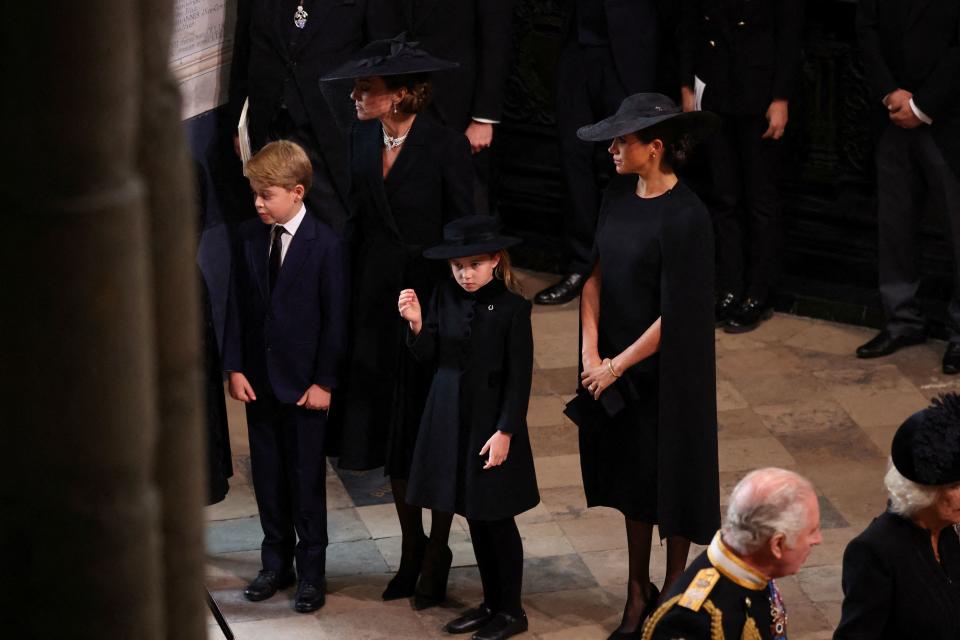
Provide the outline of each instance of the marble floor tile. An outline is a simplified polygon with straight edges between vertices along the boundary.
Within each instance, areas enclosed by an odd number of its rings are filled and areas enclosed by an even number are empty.
[[[579,439],[577,427],[568,422],[564,424],[529,428],[530,443],[535,456],[554,456],[579,454]]]
[[[719,452],[719,471],[736,471],[752,469],[758,467],[758,461],[762,461],[763,466],[773,466],[787,468],[793,468],[796,463],[790,452],[773,436],[742,438],[720,440],[718,444]]]
[[[746,350],[729,352],[721,352],[717,354],[717,366],[720,373],[734,380],[746,376],[758,376],[762,374],[796,372],[800,371],[800,359],[788,348],[771,345],[763,349]]]
[[[849,356],[854,354],[857,347],[869,340],[875,332],[865,328],[839,324],[814,321],[811,325],[795,334],[782,343],[788,346],[832,354]]]
[[[579,363],[579,354],[576,333],[572,336],[558,335],[550,335],[535,337],[534,344],[534,361],[536,366],[542,369],[555,369],[577,367]]]
[[[752,409],[748,407],[734,410],[718,410],[718,438],[723,439],[732,438],[767,437],[771,434],[758,414]]]
[[[827,396],[827,387],[810,372],[790,371],[777,371],[754,374],[743,374],[736,380],[735,384],[741,395],[751,406],[757,408],[767,405],[798,402]]]
[[[600,551],[625,548],[626,544],[625,524],[622,516],[617,515],[613,516],[558,521],[568,539],[579,554],[590,551]]]
[[[578,454],[554,456],[539,458],[535,462],[539,488],[544,489],[576,485],[581,485],[582,479],[580,468],[580,460]]]
[[[730,380],[718,380],[716,384],[717,396],[717,408],[718,412],[722,412],[745,409],[750,406]]]
[[[556,522],[540,522],[542,523],[524,524],[519,525],[519,529],[523,543],[524,557],[529,558],[570,555],[576,553],[563,531]]]
[[[528,405],[527,418],[528,427],[541,427],[558,425],[562,423],[562,413],[565,403],[561,396],[557,395],[543,395],[539,396],[532,396]]]
[[[328,577],[343,576],[349,576],[368,573],[381,574],[388,572],[388,567],[375,542],[368,539],[348,542],[333,543],[328,545],[326,555],[326,573]]]
[[[532,384],[532,395],[570,394],[575,393],[578,386],[578,368],[574,366],[550,369],[539,369],[534,372]]]
[[[579,555],[575,554],[524,559],[523,591],[528,597],[533,594],[544,593],[554,593],[562,591],[585,589],[597,586],[597,583]]]
[[[205,507],[204,512],[207,521],[214,521],[253,517],[258,515],[258,510],[252,488],[249,484],[231,478],[229,490],[224,500],[219,503]]]
[[[545,488],[541,483],[540,490],[542,504],[556,520],[564,520],[584,518],[593,518],[614,515],[616,511],[603,507],[588,508],[582,486],[579,484],[566,486]]]

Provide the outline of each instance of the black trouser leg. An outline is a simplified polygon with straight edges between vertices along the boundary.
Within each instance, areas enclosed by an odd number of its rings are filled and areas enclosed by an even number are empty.
[[[764,116],[746,116],[739,119],[738,138],[742,171],[743,207],[746,215],[748,247],[746,253],[749,259],[746,275],[746,296],[765,301],[779,274],[783,237],[782,208],[778,187],[779,177],[779,159],[780,141],[762,139],[762,134],[769,127]]]
[[[714,223],[717,260],[716,289],[719,293],[732,292],[738,299],[744,294],[744,269],[743,228],[739,207],[740,194],[742,181],[739,155],[736,140],[736,119],[724,115],[720,131],[704,140],[704,148],[710,169],[710,180],[709,207]]]
[[[919,236],[926,184],[919,167],[915,148],[919,132],[904,130],[891,124],[886,127],[878,142],[876,153],[878,184],[878,209],[879,289],[887,321],[886,329],[895,336],[924,331],[927,325],[915,298],[921,282],[919,264]]]
[[[480,521],[468,520],[473,541],[484,590],[484,602],[495,612],[501,611],[513,616],[520,616],[522,612],[521,594],[522,590],[523,560],[522,541],[514,519],[508,518],[495,521]]]
[[[247,412],[253,482],[264,538],[261,548],[263,568],[281,573],[289,571],[295,555],[300,578],[314,582],[322,581],[325,571],[325,551],[327,543],[324,440],[325,414],[278,402],[261,389],[258,400],[247,405]]]

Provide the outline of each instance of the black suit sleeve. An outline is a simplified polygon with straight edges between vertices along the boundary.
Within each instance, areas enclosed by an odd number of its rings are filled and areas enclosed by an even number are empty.
[[[523,433],[526,429],[526,418],[532,381],[533,357],[533,342],[531,320],[531,304],[523,300],[522,307],[513,315],[507,342],[507,360],[504,381],[504,395],[496,428],[505,433]]]
[[[234,251],[232,261],[226,313],[224,335],[222,361],[222,369],[226,372],[242,372],[244,367],[242,349],[243,341],[243,325],[239,295],[238,261],[242,259],[241,251]]]
[[[473,188],[474,172],[469,142],[466,137],[461,134],[455,134],[448,139],[444,153],[441,169],[443,173],[443,217],[444,223],[456,218],[473,214]]]
[[[395,36],[403,30],[398,7],[399,3],[394,0],[367,0],[365,21],[366,25],[366,41],[389,39]]]
[[[234,129],[239,121],[244,101],[248,95],[248,72],[250,45],[251,0],[237,0],[237,14],[230,73],[230,84],[228,94],[228,114]]]
[[[884,58],[880,40],[878,5],[879,0],[860,0],[856,18],[856,32],[867,75],[874,91],[876,100],[881,100],[887,95],[898,88],[898,84]]]
[[[516,0],[477,0],[478,29],[477,38],[479,49],[477,60],[477,75],[471,117],[500,121],[502,113],[502,102],[505,82],[510,62],[513,12]]]
[[[947,49],[936,66],[915,94],[914,99],[916,106],[935,121],[948,110],[954,109],[960,98],[960,19],[955,28],[955,35],[952,46]]]
[[[335,236],[325,251],[320,269],[319,280],[321,311],[323,320],[322,327],[314,370],[313,381],[317,385],[328,388],[336,387],[338,373],[345,348],[347,333],[348,295],[348,269],[345,242]]]
[[[680,17],[677,30],[677,38],[679,81],[680,86],[694,87],[694,82],[696,55],[696,49],[699,41],[700,9],[700,0],[680,0]]]
[[[842,585],[844,596],[840,622],[834,636],[834,640],[863,640],[883,637],[889,612],[894,605],[892,576],[888,565],[866,542],[854,538],[847,547],[843,557]]]
[[[802,30],[804,15],[803,0],[778,0],[775,9],[776,48],[775,71],[773,80],[772,93],[774,99],[788,99],[792,97],[795,89],[796,77],[799,69],[800,59]]]

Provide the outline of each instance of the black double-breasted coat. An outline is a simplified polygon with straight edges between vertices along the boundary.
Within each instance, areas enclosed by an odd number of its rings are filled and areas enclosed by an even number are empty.
[[[474,293],[466,292],[450,277],[436,291],[429,305],[421,332],[415,338],[408,333],[411,352],[420,361],[436,367],[422,419],[406,496],[411,504],[457,513],[474,520],[498,520],[522,513],[540,502],[526,421],[533,367],[533,346],[530,302],[506,289],[502,281],[495,279]],[[512,434],[507,458],[499,467],[483,470],[486,458],[479,455],[485,443],[498,430]]]
[[[935,557],[931,544],[930,532],[921,528],[908,519],[886,512],[877,518],[858,536],[849,543],[844,553],[842,582],[844,597],[840,622],[834,636],[834,640],[887,640],[911,638],[922,638],[926,640],[944,640],[960,638],[960,540],[952,526],[942,530],[939,540],[940,563]]]
[[[397,313],[397,299],[402,289],[413,288],[422,300],[429,300],[435,285],[449,272],[445,264],[422,257],[423,249],[441,242],[443,225],[453,219],[472,213],[473,171],[467,138],[421,114],[416,118],[403,147],[386,179],[382,173],[382,128],[377,120],[356,123],[351,136],[352,213],[345,231],[351,254],[351,332],[343,389],[335,396],[330,419],[335,433],[330,450],[339,453],[339,466],[349,469],[370,469],[384,465],[388,476],[406,477],[431,372],[415,362],[404,345],[405,324]]]

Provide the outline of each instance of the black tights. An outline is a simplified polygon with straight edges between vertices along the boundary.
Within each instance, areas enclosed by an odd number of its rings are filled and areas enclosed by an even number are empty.
[[[425,540],[426,536],[424,532],[422,521],[422,508],[407,504],[405,499],[406,495],[407,483],[406,479],[399,479],[391,478],[391,485],[396,509],[401,528],[401,560],[399,572],[403,574],[414,574],[420,572],[421,566],[414,566],[418,559],[423,557],[423,548],[424,544],[444,549],[447,545],[453,517],[453,513],[431,510],[431,525],[429,541]]]
[[[513,517],[494,521],[468,520],[469,527],[482,584],[485,604],[494,612],[503,612],[516,617],[522,616],[521,594],[523,567],[523,551],[521,538]]]
[[[622,622],[619,631],[630,632],[635,631],[641,622],[641,618],[651,595],[651,586],[649,572],[649,566],[652,537],[652,524],[625,519],[628,547],[628,560],[629,574],[627,588],[627,599]],[[676,579],[681,575],[685,568],[690,544],[689,540],[679,537],[668,537],[667,542],[667,557],[666,570],[662,592],[666,592]]]

